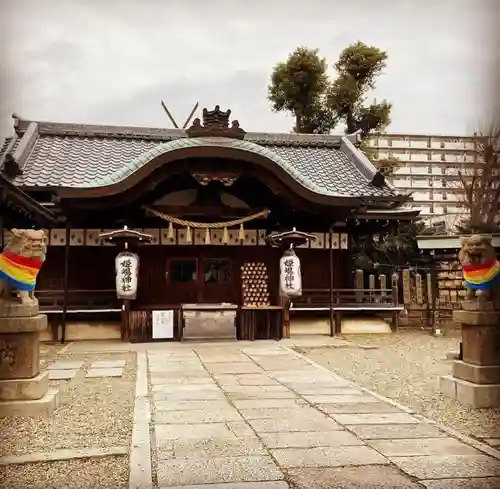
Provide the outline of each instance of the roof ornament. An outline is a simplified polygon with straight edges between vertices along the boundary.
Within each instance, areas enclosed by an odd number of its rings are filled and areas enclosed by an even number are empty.
[[[161,101],[161,105],[163,109],[166,113],[175,129],[179,129],[179,127],[176,121],[163,101],[162,99]],[[196,103],[193,107],[182,128],[184,130],[186,129],[199,105],[199,102],[196,102]]]
[[[220,110],[220,106],[216,105],[214,110],[203,109],[203,126],[200,119],[196,118],[190,128],[186,130],[189,137],[224,137],[236,139],[244,139],[246,132],[240,128],[239,122],[237,120],[233,120],[229,128],[229,119],[232,111],[229,109],[225,111]]]

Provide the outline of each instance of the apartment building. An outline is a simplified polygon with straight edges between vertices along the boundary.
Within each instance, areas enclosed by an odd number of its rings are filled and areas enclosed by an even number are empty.
[[[465,211],[463,205],[463,190],[459,182],[458,172],[459,168],[465,168],[474,163],[477,157],[476,150],[476,143],[474,137],[414,135],[406,134],[375,134],[368,139],[368,145],[372,150],[376,159],[395,158],[401,161],[401,165],[388,180],[395,187],[411,193],[413,197],[412,206],[421,210],[421,216],[431,223],[444,222],[449,229],[462,218]]]

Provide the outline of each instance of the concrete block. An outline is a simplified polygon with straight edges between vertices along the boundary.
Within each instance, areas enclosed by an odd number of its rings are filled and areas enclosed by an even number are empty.
[[[456,391],[456,383],[454,377],[447,375],[449,376],[440,376],[438,379],[438,389],[444,396],[449,398],[456,399],[457,394]]]
[[[0,380],[0,400],[8,401],[19,400],[34,400],[41,399],[47,392],[49,384],[49,376],[48,372],[43,372],[30,379],[18,379]]]
[[[126,360],[122,359],[116,359],[114,360],[109,360],[95,361],[91,364],[91,368],[93,369],[102,368],[114,368],[125,367]]]
[[[123,374],[123,368],[118,368],[111,367],[107,368],[91,368],[87,373],[86,377],[89,378],[116,377],[121,377]]]
[[[462,403],[477,408],[481,408],[500,407],[500,384],[495,384],[483,385],[474,383],[459,379],[455,379],[456,384],[457,400]]]
[[[78,371],[79,370],[50,370],[48,371],[49,375],[49,379],[52,380],[69,380],[75,377]]]
[[[81,361],[57,361],[47,367],[47,370],[77,370],[81,368],[85,362]]]

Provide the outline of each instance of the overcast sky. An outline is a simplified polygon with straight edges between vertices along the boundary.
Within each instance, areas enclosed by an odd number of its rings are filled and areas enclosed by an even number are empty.
[[[388,68],[378,81],[374,96],[394,103],[390,131],[409,133],[468,134],[485,119],[483,94],[491,94],[491,69],[494,63],[500,64],[500,49],[493,45],[490,33],[498,21],[499,0],[231,0],[0,0],[0,79],[1,85],[0,138],[12,132],[12,111],[28,119],[83,123],[172,127],[160,105],[162,98],[181,126],[196,101],[203,107],[230,108],[244,129],[254,131],[289,131],[292,125],[290,117],[272,112],[267,99],[267,88],[272,67],[300,45],[317,48],[333,65],[343,47],[359,40],[388,51]]]

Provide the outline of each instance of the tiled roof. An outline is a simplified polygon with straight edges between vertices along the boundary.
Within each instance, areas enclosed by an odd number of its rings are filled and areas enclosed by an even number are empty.
[[[22,173],[13,180],[14,185],[26,187],[69,187],[77,188],[106,185],[123,179],[154,156],[179,146],[207,143],[201,138],[186,139],[186,133],[181,130],[94,126],[37,122],[38,137],[22,163]],[[320,194],[333,196],[393,198],[400,194],[386,184],[378,186],[371,183],[375,170],[362,154],[345,138],[337,136],[254,133],[246,133],[244,141],[210,137],[213,145],[216,139],[221,140],[216,144],[221,144],[224,139],[242,150],[262,153],[310,190]],[[16,122],[18,135],[22,136],[30,122],[22,120]],[[5,143],[2,152],[7,148]]]

